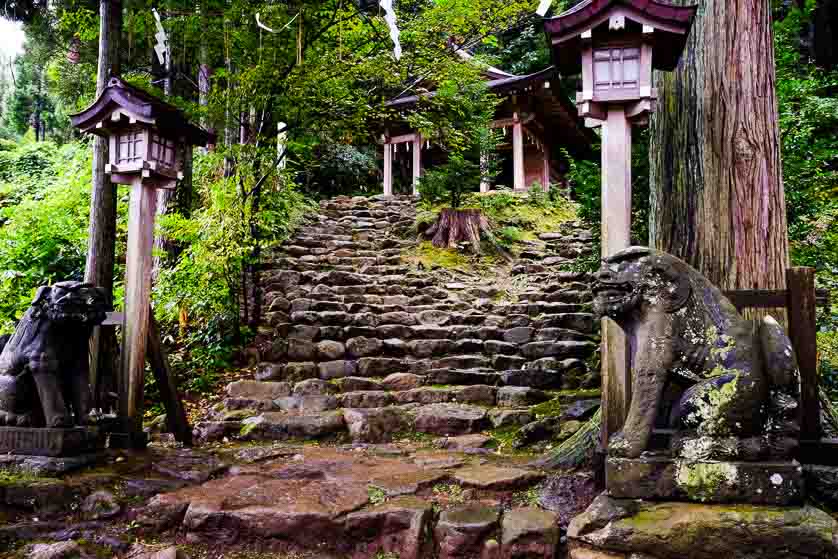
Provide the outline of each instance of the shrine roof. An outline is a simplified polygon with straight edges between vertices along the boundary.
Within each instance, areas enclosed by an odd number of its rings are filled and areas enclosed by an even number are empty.
[[[203,129],[191,123],[181,110],[139,88],[130,85],[115,77],[110,79],[106,87],[90,106],[78,113],[70,115],[72,125],[84,131],[100,135],[105,134],[101,128],[97,128],[97,124],[105,120],[115,110],[122,109],[134,116],[140,121],[159,130],[165,134],[184,138],[192,145],[205,146],[213,140],[213,135]]]

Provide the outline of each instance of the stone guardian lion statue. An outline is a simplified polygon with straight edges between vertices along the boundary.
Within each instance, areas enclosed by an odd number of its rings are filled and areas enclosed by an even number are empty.
[[[88,341],[93,328],[103,322],[109,309],[104,290],[85,283],[66,281],[39,288],[32,303],[0,354],[0,426],[63,428],[85,424],[88,420],[91,409],[91,391],[89,382]]]
[[[788,458],[796,448],[799,436],[799,410],[800,378],[791,344],[780,325],[770,316],[758,322],[744,319],[728,299],[700,273],[681,260],[666,253],[643,247],[630,247],[606,259],[596,277],[594,307],[596,314],[614,319],[626,332],[630,344],[632,387],[631,403],[624,429],[611,438],[608,449],[609,456],[635,458],[648,449],[653,427],[668,427],[675,430],[671,451],[676,458],[749,461]]]

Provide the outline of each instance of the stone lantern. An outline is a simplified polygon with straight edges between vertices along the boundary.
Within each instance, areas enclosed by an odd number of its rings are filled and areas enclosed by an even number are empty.
[[[608,257],[630,245],[631,193],[631,126],[645,124],[655,107],[656,91],[652,83],[652,70],[671,71],[677,66],[698,6],[677,6],[661,0],[585,0],[569,10],[545,21],[545,31],[549,40],[554,64],[562,75],[582,74],[582,91],[577,93],[576,100],[579,115],[585,117],[587,126],[602,126],[602,258]],[[616,324],[606,319],[602,327],[603,427],[603,442],[607,444],[608,436],[620,429],[626,415],[630,399],[628,365],[625,336]]]
[[[191,123],[179,109],[117,78],[113,78],[90,107],[70,117],[72,124],[78,129],[109,139],[109,155],[105,170],[112,182],[130,186],[125,289],[125,313],[120,390],[120,413],[127,422],[128,433],[132,438],[142,433],[143,386],[147,338],[149,323],[153,239],[158,189],[174,189],[177,181],[183,177],[184,153],[193,146],[204,146],[212,139],[209,133]]]

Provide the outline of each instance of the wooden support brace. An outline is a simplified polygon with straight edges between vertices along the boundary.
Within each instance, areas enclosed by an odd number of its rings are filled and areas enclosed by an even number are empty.
[[[815,269],[805,267],[795,267],[787,270],[786,275],[788,294],[788,326],[790,338],[795,351],[801,377],[801,439],[816,440],[821,437],[819,386],[817,351],[816,305],[815,288]]]

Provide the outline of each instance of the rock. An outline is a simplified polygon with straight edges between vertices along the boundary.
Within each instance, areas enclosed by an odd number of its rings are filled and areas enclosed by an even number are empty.
[[[349,339],[346,344],[346,348],[350,356],[354,358],[373,356],[380,354],[383,348],[383,342],[379,339],[360,336]]]
[[[547,417],[528,424],[523,427],[519,432],[518,437],[514,444],[515,448],[522,448],[537,442],[549,439],[555,436],[560,432],[561,422],[560,418],[556,417]]]
[[[419,313],[417,317],[418,321],[421,325],[444,326],[450,322],[451,317],[450,313],[439,310],[427,310]]]
[[[303,413],[311,413],[322,412],[336,409],[338,406],[338,401],[336,397],[332,395],[310,395],[306,396],[293,396],[284,398],[280,398],[275,401],[281,411],[291,411]]]
[[[459,435],[479,431],[488,426],[487,413],[485,409],[474,406],[442,403],[425,406],[417,409],[415,413],[415,429],[420,432],[430,433],[440,435]]]
[[[411,426],[406,414],[400,409],[396,407],[388,407],[386,408],[369,408],[343,409],[343,417],[348,428],[352,440],[356,442],[377,443],[382,443],[391,441],[394,435],[400,432],[405,431]]]
[[[283,364],[269,363],[260,363],[257,367],[256,372],[254,376],[257,381],[265,381],[280,380],[283,378],[283,374],[285,367]]]
[[[388,406],[393,402],[393,397],[390,393],[382,391],[357,391],[344,393],[338,396],[339,406],[345,408],[376,408]]]
[[[597,399],[588,399],[584,400],[578,400],[566,407],[562,409],[561,419],[572,420],[583,421],[589,419],[601,405],[601,400]]]
[[[334,381],[339,388],[341,392],[347,392],[371,390],[381,390],[385,387],[378,381],[361,377],[343,377]]]
[[[176,490],[182,488],[188,482],[166,479],[141,478],[139,479],[127,479],[123,486],[123,491],[126,497],[140,497],[144,499],[150,498],[158,494]]]
[[[456,451],[462,451],[472,449],[485,449],[492,440],[491,437],[480,434],[471,434],[452,437],[446,437],[436,440],[434,444],[440,448]]]
[[[319,378],[325,380],[330,380],[355,375],[357,371],[357,364],[355,361],[338,360],[323,362],[317,364],[318,374]]]
[[[802,468],[798,462],[728,462],[713,460],[674,460],[657,456],[642,456],[636,459],[609,457],[606,462],[606,472],[607,488],[610,495],[616,498],[646,498],[660,500],[683,500],[718,503],[744,503],[778,505],[790,505],[802,502],[804,493]]]
[[[497,405],[503,407],[517,408],[524,407],[540,403],[550,399],[549,395],[540,390],[528,387],[506,386],[498,389],[497,394]]]
[[[389,497],[393,496],[410,495],[431,487],[447,476],[442,471],[424,470],[414,471],[378,477],[370,481],[371,486],[381,489]]]
[[[545,357],[585,357],[594,351],[597,346],[593,342],[571,341],[561,341],[557,342],[531,342],[521,347],[521,354],[530,359],[537,359]]]
[[[803,466],[804,470],[804,476],[807,493],[817,499],[817,501],[826,505],[833,510],[838,509],[838,468],[830,466],[810,465],[808,464]]]
[[[293,415],[282,412],[265,412],[254,418],[244,427],[243,437],[254,440],[265,439],[278,440],[323,438],[343,431],[346,427],[342,412],[337,411],[306,415]]]
[[[336,341],[328,340],[320,341],[316,346],[316,351],[317,359],[323,361],[332,361],[337,360],[343,357],[346,350],[344,344]]]
[[[485,539],[495,531],[500,517],[497,509],[478,503],[472,503],[447,510],[442,512],[434,532],[435,538],[438,543],[438,559],[450,559],[466,557],[479,557]]]
[[[421,386],[423,382],[423,377],[410,373],[394,373],[384,378],[381,382],[381,384],[386,390],[401,391],[410,390]]]
[[[308,379],[295,384],[292,392],[294,396],[321,396],[333,394],[337,391],[334,386],[328,382],[320,379]]]
[[[576,433],[578,430],[584,426],[585,422],[579,421],[571,420],[562,422],[560,430],[556,437],[557,440],[562,441],[566,440]]]
[[[131,546],[124,559],[186,559],[186,555],[178,550],[178,548],[174,546],[165,547],[161,549],[160,546],[150,546],[136,543]]]
[[[539,488],[538,504],[543,508],[557,514],[558,524],[562,530],[566,530],[569,523],[576,516],[584,512],[598,494],[595,477],[592,473],[577,473],[571,474],[551,475]]]
[[[495,354],[512,355],[516,354],[518,350],[518,346],[515,344],[507,342],[495,340],[488,340],[483,343],[486,352],[490,354]]]
[[[79,559],[82,557],[88,557],[82,551],[78,543],[74,541],[67,541],[50,544],[34,544],[29,549],[27,559]]]
[[[358,360],[358,367],[357,371],[359,376],[366,377],[373,377],[386,376],[392,373],[405,371],[406,365],[403,359],[387,358],[374,358],[366,357]]]
[[[116,498],[111,492],[104,490],[99,490],[87,496],[82,503],[81,510],[87,518],[94,520],[107,519],[117,516],[121,511],[121,507]]]
[[[504,342],[520,345],[525,344],[531,340],[535,331],[533,328],[527,327],[516,327],[505,331],[503,335]]]
[[[287,350],[287,356],[289,360],[298,361],[309,361],[313,360],[316,354],[316,344],[310,340],[295,338],[288,339]]]
[[[504,515],[502,523],[501,555],[502,559],[553,559],[556,555],[556,551],[559,541],[559,529],[556,523],[556,514],[533,507],[527,507],[509,511]]]
[[[213,476],[225,470],[228,466],[214,455],[193,449],[180,449],[172,451],[170,450],[152,457],[152,469],[162,474],[172,478],[193,483],[201,483]]]
[[[227,437],[234,437],[238,435],[241,427],[241,422],[237,421],[226,421],[206,421],[197,423],[193,429],[193,436],[197,439],[206,442],[220,441]],[[240,412],[245,410],[236,410]]]
[[[275,382],[240,380],[231,383],[227,385],[226,390],[227,395],[231,398],[247,400],[272,400],[291,395],[291,385],[286,382]]]
[[[318,366],[312,362],[291,362],[284,365],[284,378],[288,380],[301,380],[316,377],[318,373]]]
[[[533,416],[528,410],[502,409],[494,409],[489,411],[489,418],[494,428],[513,427],[519,427],[533,421]]]
[[[455,472],[453,477],[459,484],[486,490],[499,490],[520,488],[528,486],[540,480],[544,476],[539,473],[517,468],[507,468],[488,465],[466,467]]]
[[[418,358],[426,358],[434,356],[443,355],[449,353],[453,348],[454,343],[446,339],[420,339],[411,341],[407,345],[411,354]]]
[[[502,383],[508,386],[523,387],[528,387],[542,389],[555,389],[561,387],[562,379],[561,373],[556,371],[546,371],[531,369],[521,369],[517,370],[505,371],[501,374]]]
[[[352,543],[355,553],[362,557],[397,556],[401,559],[420,559],[423,555],[424,542],[433,514],[430,503],[413,497],[401,497],[370,509],[349,514],[344,523],[344,541]]]
[[[523,368],[528,363],[528,359],[519,356],[498,354],[492,357],[492,367],[501,370],[518,370]]]
[[[600,495],[583,513],[572,520],[567,531],[571,547],[596,550],[622,558],[632,554],[670,559],[716,559],[723,557],[742,559],[800,559],[838,557],[838,522],[826,513],[809,505],[801,507],[778,507],[754,505],[706,505],[694,503],[622,500]],[[587,557],[577,554],[572,557]]]

